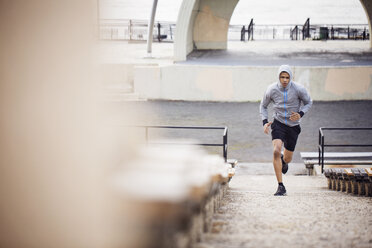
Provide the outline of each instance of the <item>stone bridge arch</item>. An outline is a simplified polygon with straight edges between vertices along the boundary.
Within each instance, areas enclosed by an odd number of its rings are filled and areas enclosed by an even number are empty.
[[[207,50],[210,49],[226,49],[227,45],[228,29],[231,17],[239,0],[183,0],[179,11],[177,23],[176,36],[174,47],[174,61],[182,61],[186,60],[187,55],[195,49]],[[359,0],[365,10],[369,26],[370,33],[372,31],[371,27],[372,7],[372,0]],[[370,37],[370,45],[372,48],[372,40]]]

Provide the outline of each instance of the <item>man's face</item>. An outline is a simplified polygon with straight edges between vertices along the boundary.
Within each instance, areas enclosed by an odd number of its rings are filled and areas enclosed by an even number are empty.
[[[288,83],[289,85],[290,79],[290,75],[286,72],[281,72],[279,77],[281,85],[284,87],[287,87]]]

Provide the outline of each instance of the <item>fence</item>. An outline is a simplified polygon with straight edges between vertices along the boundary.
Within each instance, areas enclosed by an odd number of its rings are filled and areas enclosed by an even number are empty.
[[[368,24],[349,24],[327,25],[325,24],[309,25],[308,29],[304,29],[302,25],[282,24],[284,25],[258,25],[254,24],[254,40],[302,40],[307,38],[313,40],[323,40],[327,39],[340,40],[346,39],[363,40],[368,40],[370,35],[369,36]],[[246,33],[247,31],[246,27],[239,25],[230,25],[228,36],[228,40],[238,41],[239,40],[243,40],[243,29]]]
[[[344,24],[332,25],[322,24],[310,25],[310,20],[307,18],[305,25],[287,24],[280,25],[276,24],[269,24],[265,25],[255,24],[251,18],[250,24],[246,27],[243,25],[230,25],[228,32],[228,40],[233,41],[245,40],[246,33],[248,33],[248,41],[253,39],[254,32],[254,40],[301,40],[305,38],[316,39],[369,39],[369,32],[367,24]],[[148,24],[148,20],[142,20],[108,19],[101,19],[99,27],[99,39],[104,40],[141,41],[147,40]],[[153,41],[164,42],[173,42],[175,38],[176,22],[155,22],[153,37]]]
[[[113,20],[109,19],[100,20],[99,29],[99,39],[104,40],[112,40],[135,41],[144,41],[147,39],[148,25],[148,21],[144,20],[125,20],[117,19]],[[176,24],[171,22],[156,22],[154,26],[154,30],[153,37],[154,41],[174,41],[174,36]]]
[[[248,41],[251,40],[271,40],[275,39],[280,40],[286,40],[290,39],[290,30],[292,26],[293,25],[276,25],[272,24],[264,25],[260,25],[254,24],[252,29],[251,30],[252,35],[249,37]],[[229,28],[228,36],[228,40],[233,41],[237,41],[242,40],[242,25],[230,25]],[[248,32],[246,27],[245,30],[245,32]],[[254,36],[253,38],[253,34],[254,32]]]
[[[297,40],[304,39],[308,38],[314,40],[325,40],[329,39],[336,40],[344,40],[348,39],[359,40],[369,40],[369,33],[367,25],[359,24],[347,25],[349,24],[341,24],[337,25],[311,25],[306,29],[300,29],[297,25],[292,29],[290,31],[290,40]]]

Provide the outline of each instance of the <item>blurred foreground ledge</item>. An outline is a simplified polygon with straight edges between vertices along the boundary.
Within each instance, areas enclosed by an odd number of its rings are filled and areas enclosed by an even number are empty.
[[[127,213],[126,219],[127,223],[125,232],[129,238],[126,242],[128,247],[189,247],[200,240],[201,235],[210,229],[212,217],[217,210],[228,188],[228,183],[235,173],[236,160],[226,164],[223,158],[217,155],[210,155],[206,153],[199,147],[188,145],[152,145],[141,148],[136,159],[130,162],[126,170],[119,173],[114,177],[114,187],[120,195],[125,196]]]

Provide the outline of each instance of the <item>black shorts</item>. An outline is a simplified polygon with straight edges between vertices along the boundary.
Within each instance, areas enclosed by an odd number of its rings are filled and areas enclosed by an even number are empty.
[[[274,120],[271,126],[272,130],[271,134],[272,136],[272,140],[277,139],[278,139],[282,140],[286,149],[293,152],[295,148],[297,141],[298,135],[300,134],[301,130],[301,129],[300,125],[298,125],[291,127],[284,124],[274,119]]]

